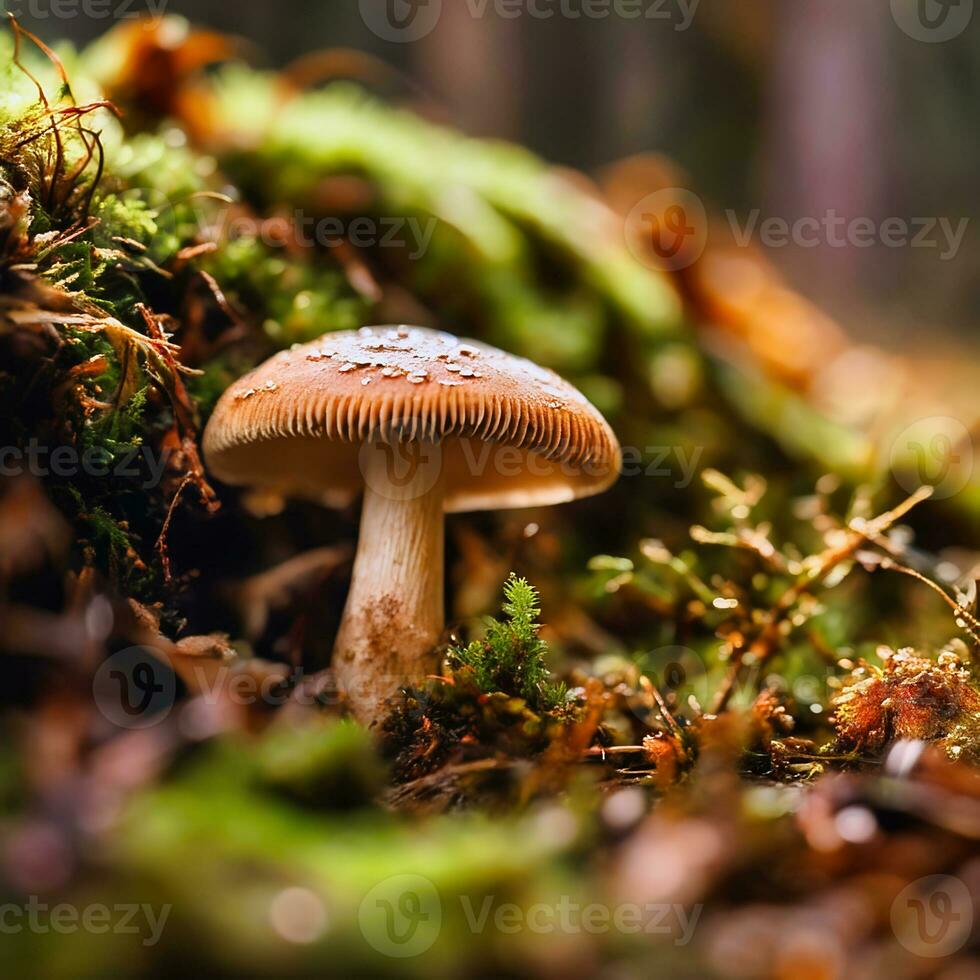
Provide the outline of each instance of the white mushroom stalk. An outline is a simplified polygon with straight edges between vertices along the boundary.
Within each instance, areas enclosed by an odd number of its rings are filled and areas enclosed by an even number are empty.
[[[408,680],[419,680],[436,669],[435,649],[444,626],[444,477],[439,449],[431,443],[402,443],[372,442],[360,452],[365,482],[358,549],[345,610],[334,648],[333,663],[337,680],[359,718],[376,719]]]

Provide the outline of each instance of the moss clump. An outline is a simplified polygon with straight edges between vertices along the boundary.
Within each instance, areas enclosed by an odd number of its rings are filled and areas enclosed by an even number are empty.
[[[336,810],[351,809],[368,805],[383,787],[385,778],[384,768],[375,752],[370,736],[365,730],[350,722],[318,721],[311,723],[305,718],[306,724],[280,724],[272,727],[258,744],[255,755],[260,784],[298,802]]]
[[[936,741],[950,757],[977,760],[980,756],[980,694],[970,684],[969,672],[955,656],[945,653],[936,661],[917,656],[910,650],[882,652],[883,667],[862,664],[855,668],[851,682],[835,700],[837,740],[834,751],[856,751],[876,756],[897,739]]]
[[[498,692],[522,698],[533,710],[550,711],[562,704],[566,697],[566,685],[549,683],[550,672],[546,664],[547,644],[540,637],[538,591],[525,580],[512,573],[505,584],[503,610],[506,620],[489,619],[484,639],[474,641],[465,647],[454,647],[449,654],[450,663],[457,668],[468,668],[472,673],[477,689],[488,694]]]
[[[488,619],[485,636],[462,647],[453,647],[447,652],[444,676],[432,680],[426,687],[407,689],[405,700],[387,721],[383,732],[388,755],[393,758],[395,782],[404,782],[423,776],[448,763],[466,763],[495,756],[507,760],[536,758],[566,735],[583,713],[581,704],[569,696],[564,683],[553,683],[546,661],[547,645],[539,636],[538,593],[528,582],[512,573],[504,584],[503,619]]]

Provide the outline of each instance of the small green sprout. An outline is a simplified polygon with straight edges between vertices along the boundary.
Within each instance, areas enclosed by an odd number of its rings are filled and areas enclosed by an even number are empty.
[[[550,672],[546,664],[547,644],[538,634],[540,627],[537,621],[540,614],[537,590],[524,579],[512,573],[504,585],[504,621],[488,619],[486,636],[462,648],[456,647],[449,652],[452,664],[472,669],[478,688],[487,693],[500,691],[522,697],[535,710],[553,710],[567,699],[565,685],[549,682]]]

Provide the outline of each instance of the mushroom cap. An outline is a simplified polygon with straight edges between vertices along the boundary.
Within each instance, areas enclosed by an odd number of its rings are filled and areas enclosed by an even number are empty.
[[[363,446],[423,441],[437,455],[444,480],[444,506],[448,512],[548,505],[603,491],[617,479],[621,460],[619,445],[609,425],[581,393],[551,371],[490,346],[427,328],[383,326],[329,333],[315,341],[279,353],[231,385],[221,397],[205,431],[203,447],[208,467],[224,482],[314,499],[331,506],[346,506],[363,490]]]

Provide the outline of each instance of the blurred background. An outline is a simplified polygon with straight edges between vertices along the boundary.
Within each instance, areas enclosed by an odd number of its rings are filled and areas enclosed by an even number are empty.
[[[795,287],[842,320],[852,334],[895,348],[920,348],[931,360],[954,360],[950,344],[977,343],[980,308],[980,232],[976,183],[980,154],[976,122],[980,91],[980,24],[973,16],[973,0],[593,0],[290,0],[286,4],[254,0],[134,0],[133,11],[178,14],[253,42],[252,61],[279,67],[322,47],[348,47],[374,55],[399,72],[384,85],[422,104],[426,112],[475,135],[505,138],[522,143],[551,161],[592,172],[628,154],[662,151],[727,227],[744,228],[756,217],[756,236],[767,218],[821,223],[821,232],[804,231],[812,245],[775,228],[766,251]],[[59,0],[5,0],[6,9],[43,37],[89,41],[109,24],[100,4],[74,6],[72,17],[57,16]]]

